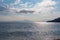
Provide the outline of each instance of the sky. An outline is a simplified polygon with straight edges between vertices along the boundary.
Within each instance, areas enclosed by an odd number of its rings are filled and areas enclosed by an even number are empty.
[[[45,21],[52,20],[56,18],[60,17],[60,0],[0,0],[0,21],[15,21],[28,20],[39,22],[41,21]]]

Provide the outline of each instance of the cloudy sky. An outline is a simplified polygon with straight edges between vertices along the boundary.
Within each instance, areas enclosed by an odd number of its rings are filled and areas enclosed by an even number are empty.
[[[54,19],[60,17],[60,0],[0,0],[0,21],[16,21],[25,20],[38,21],[46,21]]]

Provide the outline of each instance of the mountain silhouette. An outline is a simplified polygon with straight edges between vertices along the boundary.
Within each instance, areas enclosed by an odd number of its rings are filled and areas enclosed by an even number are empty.
[[[60,22],[60,17],[53,20],[49,21],[46,22]]]

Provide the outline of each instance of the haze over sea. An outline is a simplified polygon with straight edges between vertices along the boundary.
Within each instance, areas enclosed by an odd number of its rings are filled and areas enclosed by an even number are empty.
[[[21,22],[0,22],[0,40],[52,40],[59,39],[60,37],[60,23],[46,22],[33,22],[27,23],[23,22],[25,23]]]

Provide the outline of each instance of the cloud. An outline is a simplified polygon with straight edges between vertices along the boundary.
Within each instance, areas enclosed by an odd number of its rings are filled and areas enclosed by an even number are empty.
[[[34,7],[32,8],[37,12],[43,12],[46,13],[44,12],[49,12],[55,9],[55,6],[56,2],[51,0],[43,0],[42,2],[36,3]]]
[[[49,0],[46,1],[44,0],[40,3],[40,6],[38,3],[39,6],[44,7],[52,6],[56,4],[55,1]]]
[[[15,5],[20,3],[21,0],[15,0],[14,5],[15,3]]]
[[[8,9],[3,6],[0,6],[0,11],[4,11]]]
[[[4,11],[0,13],[0,15],[5,15],[6,16],[6,15],[13,15],[14,16],[14,15],[21,15],[21,14],[24,15],[24,14],[39,14],[43,16],[43,15],[46,15],[47,16],[48,14],[45,13],[51,13],[55,9],[55,4],[57,3],[55,1],[52,1],[52,0],[44,0],[41,2],[36,3],[33,7],[29,7],[28,4],[31,4],[29,2],[26,2],[25,4],[24,3],[20,4],[20,7],[16,7],[14,5],[18,5],[19,6],[18,4],[19,4],[20,0],[18,0],[18,1],[16,0],[14,3],[18,3],[13,5],[10,5],[8,8],[4,6],[2,6],[0,7],[1,8],[0,11]],[[3,13],[3,14],[1,14],[1,13]],[[18,2],[19,1],[19,2]],[[30,5],[31,6],[31,5]],[[22,6],[22,7],[21,7]],[[2,7],[2,8],[1,7]],[[21,8],[20,7],[21,7]]]
[[[29,1],[27,0],[28,1],[27,2],[23,2],[20,0],[14,0],[15,1],[10,3],[8,0],[1,0],[0,1],[0,21],[11,21],[9,20],[14,21],[24,19],[33,20],[33,21],[37,19],[39,21],[43,21],[55,18],[59,16],[59,12],[57,15],[57,12],[53,11],[58,9],[55,8],[56,4],[56,1],[52,0],[43,0],[39,2],[34,3],[28,2]],[[8,2],[6,3],[4,3],[4,1]],[[23,17],[20,15],[21,13],[23,16]],[[34,1],[35,1],[36,0],[34,0]],[[29,14],[30,13],[32,14]],[[25,14],[26,14],[26,15],[25,16]],[[1,16],[2,16],[2,17],[1,18]],[[41,20],[41,18],[42,18],[42,19]],[[12,0],[11,0],[11,1],[12,1]]]
[[[0,0],[2,2],[5,0]]]
[[[18,12],[16,13],[24,14],[28,14],[29,13],[33,14],[35,12],[31,10],[21,10]]]
[[[33,5],[29,2],[25,2],[27,3],[23,3],[19,5],[22,6],[24,8],[29,8]]]
[[[52,0],[43,0],[42,2],[38,2],[32,7],[30,6],[34,5],[29,2],[24,3],[20,4],[20,9],[19,6],[16,10],[16,11],[20,11],[21,8],[24,12],[24,10],[29,10],[27,11],[25,11],[25,15],[26,13],[27,12],[30,10],[34,11],[35,13],[33,14],[44,13],[49,13],[54,10],[55,10],[55,8],[56,2]],[[30,4],[32,5],[29,5]],[[23,13],[23,12],[22,11],[22,13]]]
[[[10,12],[10,13],[15,13],[16,15],[17,13],[25,13],[26,14],[26,13],[34,13],[34,14],[38,14],[38,13],[47,13],[47,12],[49,13],[55,9],[56,2],[52,0],[44,0],[40,2],[37,2],[34,6],[32,6],[33,4],[30,3],[30,2],[25,2],[25,3],[22,2],[21,4],[21,0],[15,0],[15,2],[12,3],[10,3],[10,5],[5,4],[3,5],[5,8],[0,9],[1,10],[7,9],[8,12]],[[16,13],[16,12],[18,12]],[[5,6],[4,5],[5,5]]]

